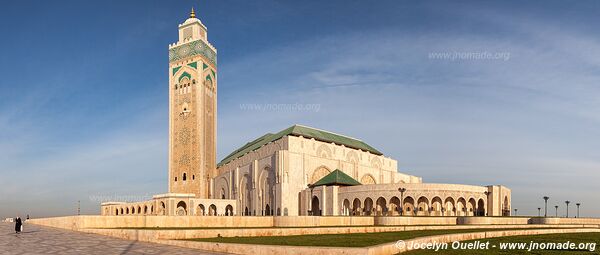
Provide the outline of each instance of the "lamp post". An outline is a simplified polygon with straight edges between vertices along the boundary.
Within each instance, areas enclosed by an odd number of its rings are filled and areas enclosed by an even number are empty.
[[[549,199],[549,197],[548,196],[544,196],[543,198],[545,202],[545,212],[544,217],[547,217],[547,202]]]
[[[516,208],[514,208],[514,212],[515,212],[514,216],[517,216],[517,213],[518,209]]]
[[[488,191],[485,191],[484,193],[486,196],[486,203],[487,204],[489,200],[489,195],[492,193]],[[488,216],[488,210],[485,209],[487,209],[487,205],[486,205],[484,210],[485,214],[481,216]]]
[[[556,213],[555,217],[558,217],[558,210],[559,206],[557,205],[555,205],[555,209]]]
[[[579,211],[581,203],[576,203],[577,209],[577,218],[579,218]]]
[[[566,218],[569,218],[569,205],[571,202],[572,201],[567,201],[569,200],[565,201],[566,207]]]
[[[402,217],[403,213],[403,209],[404,211],[403,204],[403,195],[405,191],[406,193],[406,188],[398,188],[398,190],[401,194],[400,209],[400,214]]]
[[[310,189],[310,196],[309,203],[310,207],[309,214],[311,217],[313,214],[312,202],[313,196],[313,188],[315,188],[311,185],[313,184],[308,184],[308,188]]]
[[[538,207],[537,210],[538,208],[538,217],[542,216],[541,215],[541,208]]]

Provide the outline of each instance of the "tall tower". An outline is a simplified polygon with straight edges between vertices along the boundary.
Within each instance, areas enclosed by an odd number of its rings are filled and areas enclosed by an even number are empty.
[[[169,193],[192,193],[201,198],[211,198],[211,179],[216,175],[216,126],[217,98],[217,69],[216,48],[207,41],[207,29],[196,16],[193,7],[190,16],[184,23],[179,25],[179,39],[176,43],[169,45]]]

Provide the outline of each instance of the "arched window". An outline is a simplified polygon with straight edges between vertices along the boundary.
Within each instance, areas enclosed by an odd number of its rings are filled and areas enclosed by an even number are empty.
[[[186,179],[186,173],[183,173],[183,175],[182,180],[185,181],[186,181],[187,177]]]
[[[175,177],[175,181],[177,181],[177,177]]]
[[[195,180],[195,175],[192,175],[192,180]]]

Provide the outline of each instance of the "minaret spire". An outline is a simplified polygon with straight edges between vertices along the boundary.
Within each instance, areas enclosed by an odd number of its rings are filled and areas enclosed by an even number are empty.
[[[190,18],[196,18],[196,15],[193,7],[192,6],[190,14]]]

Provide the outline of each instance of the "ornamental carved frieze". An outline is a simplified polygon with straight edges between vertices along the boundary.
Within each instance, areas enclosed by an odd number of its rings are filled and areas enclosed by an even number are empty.
[[[171,48],[169,51],[169,62],[171,62],[195,56],[203,56],[210,63],[216,67],[217,59],[216,54],[206,43],[201,40],[197,40],[175,47]]]

